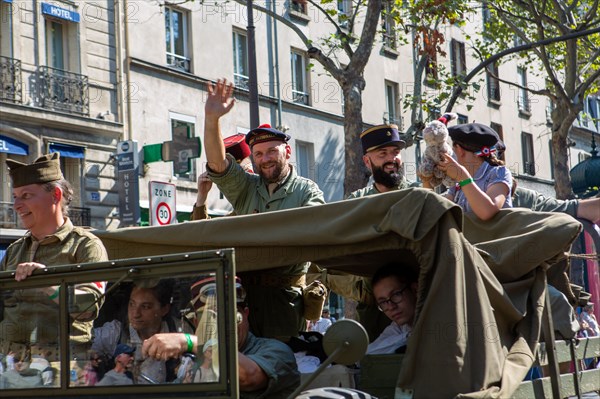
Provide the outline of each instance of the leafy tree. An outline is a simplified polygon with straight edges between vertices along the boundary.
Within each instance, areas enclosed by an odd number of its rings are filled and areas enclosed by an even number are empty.
[[[332,32],[329,36],[320,38],[309,38],[291,21],[259,5],[253,4],[254,9],[271,16],[295,32],[305,44],[309,57],[319,62],[341,87],[344,100],[345,171],[344,188],[345,195],[366,185],[368,174],[362,161],[362,151],[359,136],[364,127],[362,115],[362,94],[367,83],[363,77],[363,73],[375,44],[377,35],[380,31],[380,18],[386,12],[392,15],[403,29],[397,30],[395,39],[407,43],[408,39],[400,35],[418,31],[416,43],[416,53],[420,56],[416,70],[419,84],[415,86],[416,99],[410,103],[413,125],[418,126],[423,117],[419,111],[423,108],[420,94],[425,68],[429,59],[427,55],[440,50],[444,40],[443,35],[438,28],[446,23],[454,23],[460,20],[460,16],[467,7],[462,0],[445,1],[441,0],[352,0],[352,14],[342,16],[337,9],[337,3],[332,0],[305,1],[319,11],[332,26]],[[426,109],[437,108],[431,105],[438,99],[424,105]],[[416,130],[412,125],[409,129],[409,139]],[[234,0],[240,4],[246,5],[246,0]],[[442,94],[447,99],[450,91],[446,90]],[[455,82],[451,79],[447,81],[451,86]]]
[[[526,65],[534,67],[534,71],[542,76],[547,76],[547,86],[540,88],[525,87],[530,93],[547,96],[552,102],[552,141],[553,163],[556,197],[563,199],[573,197],[569,173],[567,137],[576,118],[583,109],[585,96],[599,92],[600,86],[600,33],[595,29],[595,33],[534,47],[529,51],[514,55]],[[600,25],[599,1],[583,0],[585,1],[501,0],[482,4],[490,10],[490,16],[484,34],[484,40],[479,41],[477,48],[483,58],[488,58],[494,54],[513,47],[516,41],[525,44],[531,44],[559,36],[571,35],[596,28]]]

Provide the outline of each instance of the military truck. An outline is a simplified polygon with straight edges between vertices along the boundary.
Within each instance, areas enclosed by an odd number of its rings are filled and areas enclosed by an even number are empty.
[[[58,338],[59,364],[55,365],[59,378],[54,386],[4,391],[2,396],[37,397],[199,397],[238,398],[234,274],[263,270],[306,261],[313,262],[335,274],[369,277],[380,266],[393,260],[418,271],[419,283],[415,322],[410,344],[404,356],[376,359],[375,363],[392,365],[385,370],[394,370],[383,385],[372,358],[363,361],[364,368],[357,387],[384,397],[493,397],[513,397],[527,371],[543,353],[547,353],[554,378],[535,384],[524,394],[562,396],[552,329],[547,305],[546,272],[548,266],[563,258],[571,243],[581,231],[581,224],[567,215],[538,213],[520,209],[502,210],[493,220],[483,223],[463,216],[461,209],[430,191],[417,188],[314,207],[156,227],[132,228],[95,233],[104,241],[112,261],[95,264],[71,265],[49,268],[22,282],[15,282],[9,273],[0,273],[0,292],[60,284],[61,331]],[[105,281],[110,282],[105,307],[120,285],[138,281],[176,278],[181,296],[174,302],[184,315],[190,286],[201,276],[212,273],[216,278],[218,316],[215,320],[214,335],[219,343],[217,360],[218,380],[210,383],[169,383],[106,387],[84,386],[79,377],[80,359],[74,359],[69,352],[69,331],[72,319],[92,305],[84,298],[77,298],[69,288],[75,283]],[[598,389],[598,370],[590,370],[574,375],[580,387]],[[598,340],[588,340],[573,347],[583,357],[598,357]],[[546,350],[540,350],[539,340],[541,328],[545,326]]]

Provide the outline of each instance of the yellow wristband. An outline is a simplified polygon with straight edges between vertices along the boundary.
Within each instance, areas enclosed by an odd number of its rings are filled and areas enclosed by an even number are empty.
[[[460,187],[463,187],[474,182],[474,179],[471,177],[468,178],[463,180],[458,183]]]
[[[184,334],[187,342],[187,352],[189,353],[193,353],[193,342],[190,335],[190,334],[185,333],[187,334]]]

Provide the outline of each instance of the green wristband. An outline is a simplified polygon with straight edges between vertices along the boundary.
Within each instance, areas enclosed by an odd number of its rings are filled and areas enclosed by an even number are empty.
[[[468,178],[463,180],[458,183],[460,187],[463,187],[469,184],[474,183],[474,179],[471,177]]]
[[[184,334],[187,342],[187,352],[189,353],[193,353],[193,347],[194,345],[190,335],[190,334],[185,333],[187,334]]]
[[[48,296],[48,299],[53,300],[59,296],[60,289],[60,285],[53,294]]]

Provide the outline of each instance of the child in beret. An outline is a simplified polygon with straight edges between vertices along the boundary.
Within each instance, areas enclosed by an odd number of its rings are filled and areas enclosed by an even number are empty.
[[[482,220],[488,220],[495,216],[500,209],[512,207],[511,197],[512,177],[511,173],[497,156],[498,152],[504,150],[504,145],[495,131],[489,127],[478,123],[470,123],[447,128],[453,143],[453,150],[456,155],[456,159],[444,153],[444,160],[438,164],[441,170],[452,179],[459,183],[449,189],[444,196],[461,206],[465,212],[474,214]],[[423,180],[423,187],[432,188],[429,180]]]

